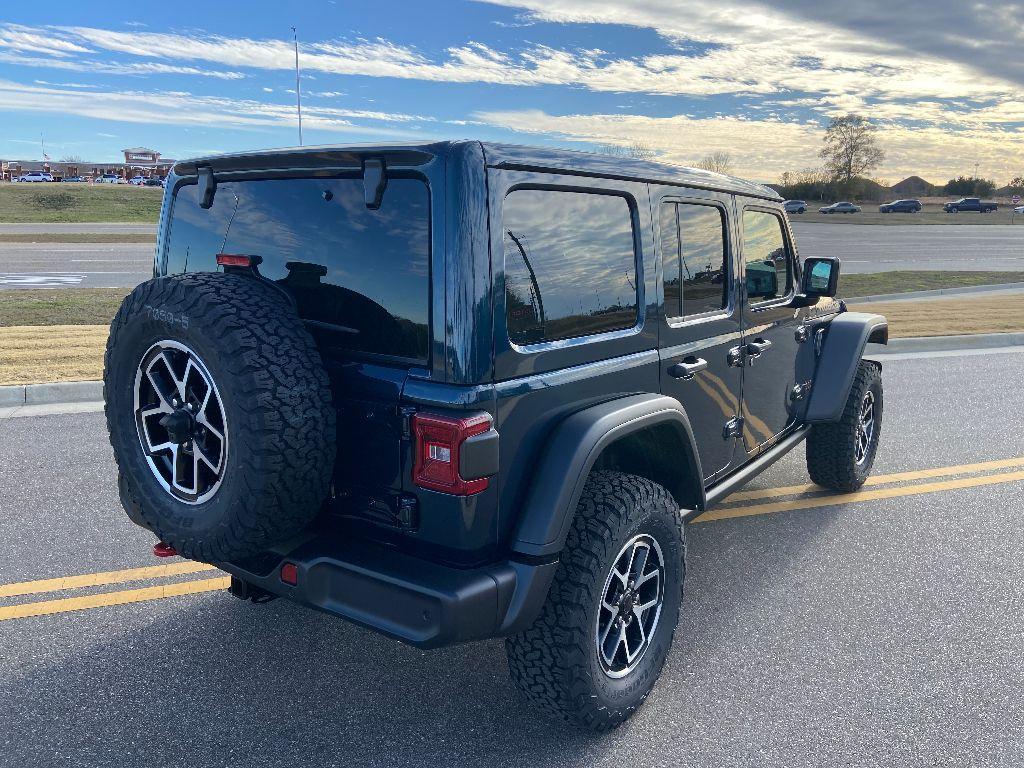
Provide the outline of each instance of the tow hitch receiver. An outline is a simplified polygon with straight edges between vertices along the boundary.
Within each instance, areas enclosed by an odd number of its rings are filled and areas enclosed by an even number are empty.
[[[261,588],[251,584],[236,576],[232,575],[230,580],[229,593],[234,596],[242,600],[249,600],[256,604],[266,603],[276,599],[277,596]]]

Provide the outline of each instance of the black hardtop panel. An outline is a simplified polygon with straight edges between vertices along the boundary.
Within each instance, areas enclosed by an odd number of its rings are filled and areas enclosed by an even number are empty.
[[[485,142],[483,146],[487,163],[490,167],[555,172],[570,175],[574,174],[708,189],[776,201],[782,200],[778,193],[766,186],[727,175],[664,163],[630,158],[622,158],[596,153],[562,149],[533,147]]]
[[[512,168],[630,180],[709,189],[777,201],[783,200],[775,191],[766,186],[727,175],[664,163],[572,150],[486,142],[482,142],[487,164],[497,168]],[[369,156],[384,157],[386,165],[393,167],[413,167],[423,165],[437,157],[447,155],[458,145],[472,142],[461,140],[392,144],[375,143],[282,148],[211,156],[182,160],[175,165],[174,172],[180,176],[194,175],[198,166],[210,166],[214,171],[227,172],[273,169],[361,168],[363,159]]]

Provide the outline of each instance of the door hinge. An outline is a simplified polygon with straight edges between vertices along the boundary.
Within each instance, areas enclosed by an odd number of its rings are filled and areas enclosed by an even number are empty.
[[[806,342],[809,337],[810,333],[808,327],[802,324],[795,332],[795,339],[798,343],[802,343]]]
[[[746,361],[745,356],[744,347],[740,346],[736,346],[728,350],[727,355],[727,366],[740,368],[744,367]]]
[[[412,433],[411,422],[411,418],[417,411],[416,407],[406,406],[400,406],[398,412],[400,423],[400,428],[402,439],[411,439]]]
[[[812,382],[803,382],[792,387],[790,394],[790,402],[796,402],[803,399],[810,390],[812,386]]]
[[[741,437],[743,433],[744,421],[743,417],[737,416],[727,421],[723,428],[723,439],[727,440]]]

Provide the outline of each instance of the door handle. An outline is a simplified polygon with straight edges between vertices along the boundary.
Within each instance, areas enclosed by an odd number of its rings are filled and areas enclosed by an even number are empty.
[[[769,349],[772,345],[772,341],[759,338],[746,344],[748,354],[753,357],[757,357]]]
[[[674,364],[668,369],[668,373],[671,377],[684,380],[689,380],[693,378],[695,374],[708,368],[708,362],[704,359],[690,356],[686,358],[681,362]]]

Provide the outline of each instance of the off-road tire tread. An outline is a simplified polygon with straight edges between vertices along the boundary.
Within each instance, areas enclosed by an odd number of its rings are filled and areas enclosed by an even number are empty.
[[[589,669],[588,658],[594,651],[590,623],[584,620],[584,606],[593,601],[604,583],[606,563],[616,552],[621,534],[646,510],[662,507],[675,519],[681,548],[685,553],[685,529],[677,503],[664,487],[648,479],[616,471],[594,471],[588,478],[546,602],[540,615],[528,629],[505,640],[511,678],[529,700],[543,711],[559,719],[599,732],[611,730],[629,718],[649,693],[649,688],[636,705],[615,709],[603,708],[595,700],[589,675],[575,676],[574,670]],[[652,676],[656,680],[671,644],[671,634],[669,643]],[[681,562],[681,574],[685,576],[685,562]]]
[[[314,518],[329,491],[335,456],[335,417],[329,382],[314,341],[282,291],[245,276],[215,273],[194,273],[154,279],[139,285],[123,302],[112,323],[105,353],[104,406],[116,457],[118,447],[113,437],[113,420],[133,418],[132,405],[119,403],[110,388],[110,373],[114,365],[138,365],[130,359],[141,350],[120,350],[121,329],[149,306],[186,315],[217,343],[221,365],[230,375],[217,382],[223,398],[245,404],[235,415],[242,423],[229,423],[229,440],[241,442],[227,469],[237,473],[244,489],[233,513],[214,534],[203,538],[183,538],[164,528],[160,513],[143,503],[135,488],[136,479],[123,472],[123,462],[119,460],[121,500],[132,514],[185,557],[212,563],[247,556],[298,533]]]
[[[813,425],[806,442],[806,462],[811,481],[820,486],[842,492],[851,492],[860,488],[869,475],[873,459],[861,468],[857,467],[855,457],[855,435],[862,399],[867,390],[882,380],[877,365],[861,360],[859,364],[840,420],[833,423],[824,423]],[[880,400],[875,425],[875,444],[879,441],[882,425],[882,404]]]

